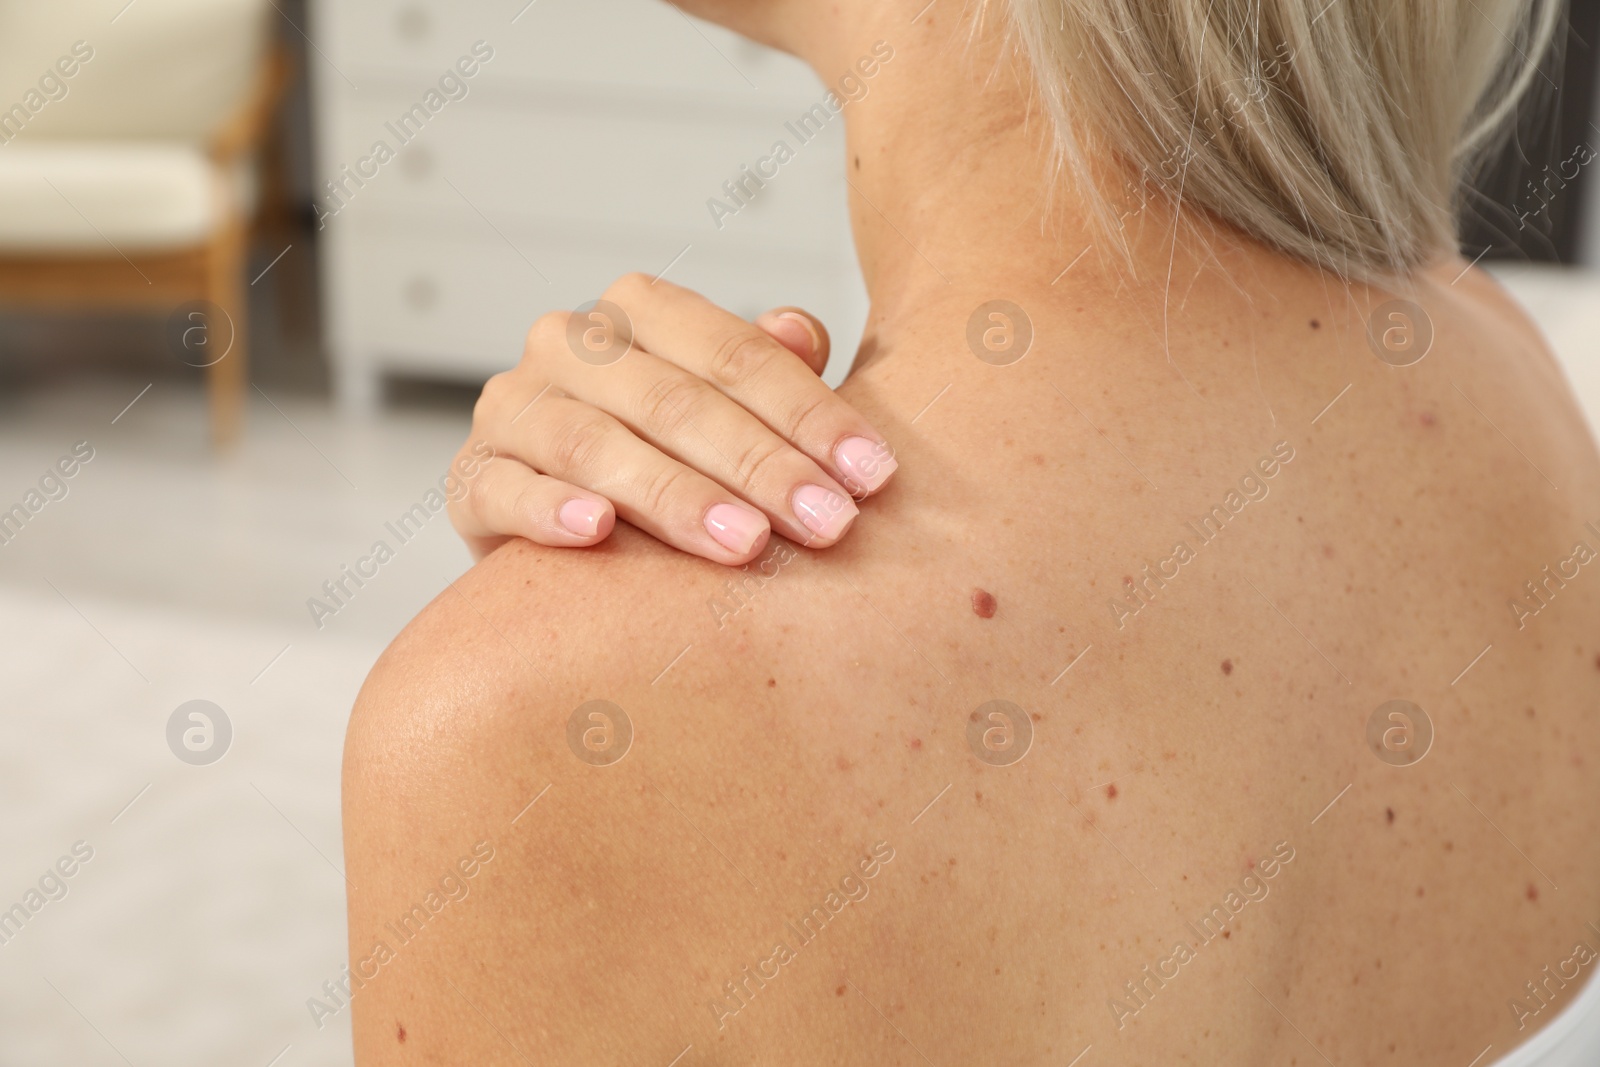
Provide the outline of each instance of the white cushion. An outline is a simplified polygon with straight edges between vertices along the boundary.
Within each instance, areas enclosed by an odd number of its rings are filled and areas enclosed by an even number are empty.
[[[11,118],[0,134],[0,142],[9,141],[23,126],[22,139],[137,139],[202,141],[212,136],[249,96],[276,14],[266,0],[33,0],[0,0],[0,110]]]
[[[0,253],[115,253],[108,242],[124,252],[176,248],[201,242],[226,215],[230,200],[241,194],[236,176],[223,175],[201,150],[186,144],[19,141],[0,147]]]

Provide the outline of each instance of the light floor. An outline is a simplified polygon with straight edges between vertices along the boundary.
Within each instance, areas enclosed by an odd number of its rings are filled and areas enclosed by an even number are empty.
[[[148,380],[103,381],[29,391],[0,401],[0,509],[8,508],[78,441],[90,442],[95,456],[0,554],[0,833],[0,910],[10,908],[79,840],[94,855],[0,952],[0,1065],[266,1065],[288,1046],[277,1067],[349,1064],[348,1012],[315,1027],[305,1002],[343,965],[344,925],[337,771],[346,716],[367,669],[394,633],[470,562],[442,511],[403,547],[384,526],[423,499],[467,433],[467,410],[411,411],[362,425],[340,424],[323,401],[254,394],[248,435],[237,453],[218,461],[207,446],[201,398],[195,384],[167,377],[112,423]],[[210,766],[186,766],[167,748],[166,722],[179,703],[212,700],[228,715],[235,735],[224,758]],[[396,549],[396,556],[319,630],[304,603],[380,538]]]
[[[0,911],[11,907],[80,840],[94,855],[0,952],[0,1067],[121,1065],[287,1067],[349,1064],[348,1011],[317,1028],[305,1003],[341,968],[345,949],[337,772],[345,717],[367,669],[392,635],[470,561],[441,513],[403,547],[384,528],[434,485],[465,434],[469,412],[463,400],[392,409],[372,423],[343,423],[315,392],[272,381],[253,395],[248,434],[238,451],[219,460],[208,448],[198,388],[171,372],[133,370],[128,377],[51,378],[0,390],[0,510],[6,510],[79,440],[92,444],[94,457],[0,555],[0,861]],[[1547,329],[1595,422],[1600,418],[1600,279],[1519,269],[1502,273]],[[168,750],[165,726],[176,706],[192,699],[212,700],[226,712],[235,734],[225,757],[211,766],[189,766]],[[319,631],[304,602],[381,538],[397,555]]]

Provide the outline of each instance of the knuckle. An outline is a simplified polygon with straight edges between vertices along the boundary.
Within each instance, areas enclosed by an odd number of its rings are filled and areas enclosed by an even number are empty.
[[[759,439],[743,449],[733,460],[735,469],[743,484],[747,486],[760,484],[760,479],[764,478],[773,464],[789,454],[791,450],[785,443]]]
[[[829,412],[834,411],[834,405],[838,398],[830,391],[824,391],[805,397],[792,406],[783,422],[784,435],[792,440],[798,440],[810,432],[812,426],[820,420],[826,421]]]
[[[497,479],[489,476],[486,469],[478,477],[471,480],[465,499],[468,511],[479,516],[488,514],[496,498],[495,487]]]
[[[687,469],[675,464],[669,464],[662,469],[645,477],[640,483],[639,498],[642,507],[647,514],[659,516],[667,514],[671,500],[684,486],[689,473]]]
[[[692,425],[710,400],[711,388],[700,380],[687,375],[676,375],[655,384],[640,401],[640,422],[646,433],[654,437],[664,437],[674,428],[685,422]]]
[[[492,420],[496,412],[504,405],[504,398],[512,388],[512,372],[506,371],[495,374],[488,379],[474,404],[473,419],[475,424]]]
[[[568,472],[596,470],[612,428],[612,423],[596,412],[582,412],[571,415],[560,421],[555,428],[554,444],[551,453],[551,473],[561,476]]]
[[[771,359],[773,342],[760,332],[741,330],[730,334],[717,345],[708,368],[710,378],[723,387],[734,388],[749,382]]]
[[[558,346],[564,343],[567,327],[568,313],[561,311],[550,311],[540,316],[529,329],[525,339],[523,358],[525,362],[537,362]]]
[[[650,277],[641,272],[634,271],[622,274],[609,285],[603,294],[603,298],[622,304],[630,294],[637,293],[648,287],[651,281]]]
[[[541,512],[547,508],[547,503],[536,481],[530,481],[523,484],[510,503],[510,515],[514,517],[537,522],[541,516]]]

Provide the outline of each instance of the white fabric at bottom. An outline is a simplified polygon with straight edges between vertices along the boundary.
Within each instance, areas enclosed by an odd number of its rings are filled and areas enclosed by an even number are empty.
[[[1595,1067],[1600,1064],[1600,972],[1589,977],[1581,992],[1551,1022],[1526,1042],[1492,1063],[1489,1067]]]
[[[177,248],[203,242],[223,215],[227,181],[198,146],[174,143],[16,141],[0,147],[0,252],[114,254],[110,245],[123,251]]]

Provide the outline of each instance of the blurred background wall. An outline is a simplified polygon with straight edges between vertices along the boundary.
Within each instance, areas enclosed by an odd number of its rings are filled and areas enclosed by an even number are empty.
[[[313,1013],[344,965],[338,767],[345,717],[368,666],[395,632],[469,562],[441,512],[400,540],[389,528],[435,485],[465,433],[477,384],[517,360],[523,332],[541,312],[583,304],[626,269],[663,275],[747,316],[775,303],[805,304],[831,325],[840,379],[867,310],[848,236],[841,119],[803,121],[829,88],[798,64],[647,0],[0,0],[0,691],[6,723],[0,758],[0,1064],[348,1064],[348,1012]],[[1484,257],[1539,317],[1594,416],[1600,413],[1600,213],[1590,160],[1597,147],[1594,50],[1600,5],[1575,10],[1574,30],[1510,147],[1480,181],[1466,212],[1465,250]],[[307,607],[380,539],[395,557],[320,619]],[[758,186],[745,176],[780,140],[794,155]]]

